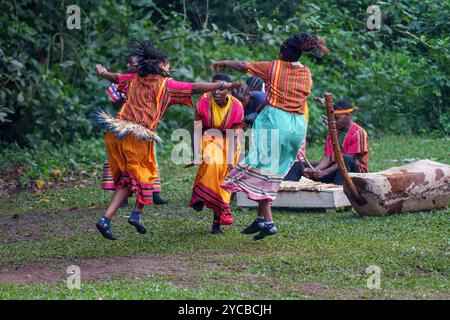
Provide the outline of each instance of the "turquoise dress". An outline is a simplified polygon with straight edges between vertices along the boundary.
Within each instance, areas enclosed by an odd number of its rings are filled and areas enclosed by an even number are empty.
[[[226,190],[230,192],[234,192],[241,191],[246,193],[249,199],[257,201],[267,199],[271,203],[275,200],[277,192],[284,177],[288,172],[298,153],[306,135],[307,124],[304,115],[285,111],[281,109],[268,106],[257,116],[252,129],[252,133],[250,141],[250,150],[244,161],[238,164],[229,174],[221,186]]]

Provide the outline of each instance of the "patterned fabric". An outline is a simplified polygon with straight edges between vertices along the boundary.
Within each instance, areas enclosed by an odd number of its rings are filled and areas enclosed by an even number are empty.
[[[300,149],[296,157],[296,161],[305,161],[307,160],[303,157],[306,156],[306,136],[302,143],[300,147]]]
[[[186,105],[193,108],[191,99],[192,95],[192,83],[179,82],[169,78],[150,74],[145,77],[141,77],[137,76],[132,79],[129,89],[128,99],[117,116],[118,119],[130,121],[141,125],[154,131],[160,122],[168,107],[175,104]]]
[[[113,173],[112,175],[111,169],[107,160],[104,164],[103,171],[103,176],[102,180],[101,187],[104,190],[115,191],[116,189],[114,182]],[[158,175],[155,181],[154,186],[154,192],[161,192],[161,182],[160,171],[158,168]]]
[[[107,92],[111,100],[111,101],[116,102],[120,101],[122,99],[122,95],[121,94],[117,89],[117,85],[113,83],[107,88]]]
[[[222,122],[216,124],[214,117],[213,104],[210,103],[213,98],[210,92],[203,95],[197,104],[196,112],[196,116],[202,120],[204,130],[211,128],[218,129],[222,131],[232,128],[237,125],[242,126],[243,116],[244,111],[241,102],[237,99],[230,95],[228,97],[233,103],[224,117]]]
[[[358,157],[355,159],[361,172],[368,172],[369,151],[368,140],[368,136],[366,131],[361,127],[354,122],[351,127],[340,141],[342,154],[358,154]],[[326,142],[324,149],[325,155],[330,156],[332,161],[335,162],[335,157],[330,134],[328,134]]]
[[[145,205],[149,205],[153,203],[153,195],[155,182],[158,176],[158,168],[156,162],[154,145],[154,141],[145,141],[137,139],[134,135],[126,135],[123,139],[119,139],[108,131],[105,136],[105,142],[109,164],[114,183],[114,190],[127,189],[136,194],[137,201]]]
[[[112,102],[117,102],[121,100],[127,96],[129,86],[131,82],[135,75],[134,73],[130,74],[121,74],[118,78],[118,84],[113,83],[107,88],[107,92]]]
[[[115,186],[113,176],[108,162],[107,161],[104,163],[103,172],[103,177],[101,187],[104,190],[108,190],[115,191]]]
[[[118,78],[118,83],[117,90],[124,95],[125,99],[126,98],[130,84],[132,80],[136,74],[135,73],[132,73],[128,74],[121,74]]]
[[[212,209],[214,213],[214,223],[225,225],[231,224],[233,221],[232,214],[229,205],[231,194],[220,186],[224,180],[228,173],[228,165],[227,160],[229,156],[232,160],[235,166],[237,163],[240,151],[239,143],[236,147],[236,151],[228,149],[232,146],[226,138],[226,134],[222,137],[204,135],[201,142],[202,162],[199,166],[194,183],[190,205],[191,207],[199,203],[204,203],[206,207]],[[213,115],[214,108],[220,108],[212,103],[213,98],[209,95],[204,95],[198,102],[196,110],[196,118],[201,120],[204,131],[211,128],[223,130],[242,127],[243,117],[244,112],[241,103],[236,99],[229,96],[231,103],[230,107],[220,124],[216,122]],[[234,154],[229,153],[234,152]]]
[[[310,72],[308,68],[298,63],[289,62],[280,60],[272,61],[250,62],[245,63],[249,74],[262,78],[265,83],[267,104],[286,111],[300,114],[304,114],[305,103],[310,94],[312,85],[312,80]]]
[[[284,177],[289,170],[297,155],[306,133],[306,125],[305,116],[298,114],[284,111],[281,109],[268,106],[257,117],[253,127],[250,144],[250,151],[244,162],[233,169],[222,184],[222,188],[230,192],[234,192],[241,191],[246,193],[248,198],[256,201],[266,199],[271,203],[275,200],[277,192]],[[271,132],[276,134],[272,137]],[[272,138],[277,139],[272,142]]]

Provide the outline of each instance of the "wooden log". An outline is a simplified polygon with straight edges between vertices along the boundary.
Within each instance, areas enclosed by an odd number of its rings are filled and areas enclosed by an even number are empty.
[[[365,200],[364,203],[358,202],[353,199],[351,190],[344,184],[344,191],[353,207],[360,215],[371,216],[383,216],[403,212],[408,212],[423,211],[444,208],[448,206],[450,199],[450,166],[432,161],[426,160],[421,160],[399,167],[394,167],[384,171],[373,173],[351,173],[349,174],[361,197]]]

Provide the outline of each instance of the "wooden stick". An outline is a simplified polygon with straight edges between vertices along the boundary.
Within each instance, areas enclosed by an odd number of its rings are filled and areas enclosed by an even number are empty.
[[[310,168],[314,170],[314,168],[311,164],[306,157],[306,155],[301,151],[299,151],[299,152],[304,159],[306,163],[307,163]]]
[[[334,112],[333,103],[333,98],[331,93],[325,93],[326,106],[328,119],[328,125],[332,143],[334,152],[335,160],[337,161],[338,167],[343,177],[345,183],[349,189],[352,196],[357,202],[362,199],[358,191],[350,177],[344,162],[343,156],[341,152],[338,139]]]
[[[305,168],[302,161],[300,159],[299,162],[304,172]]]

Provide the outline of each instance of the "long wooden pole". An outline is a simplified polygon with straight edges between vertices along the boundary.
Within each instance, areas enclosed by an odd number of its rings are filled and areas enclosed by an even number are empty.
[[[333,98],[331,93],[325,93],[325,103],[327,111],[328,123],[329,130],[334,152],[336,162],[337,160],[338,167],[343,177],[343,179],[350,191],[352,196],[356,201],[361,200],[361,196],[350,177],[344,162],[342,153],[340,149],[337,133],[334,111],[333,104]]]

